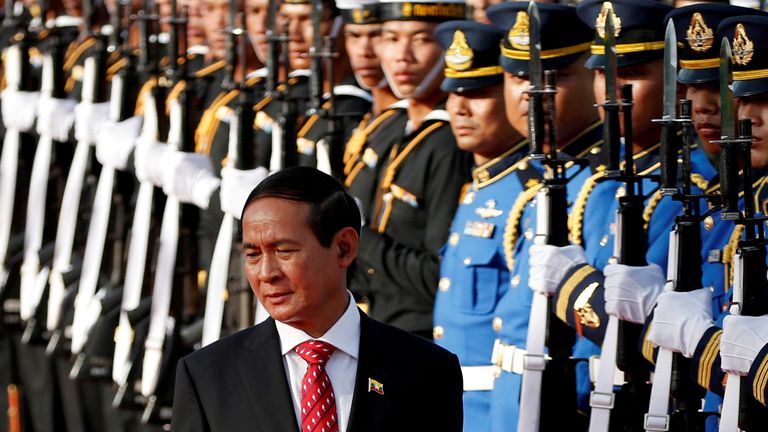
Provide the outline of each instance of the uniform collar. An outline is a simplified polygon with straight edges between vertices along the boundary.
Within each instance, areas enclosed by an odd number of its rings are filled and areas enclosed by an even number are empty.
[[[603,131],[602,126],[604,124],[599,119],[587,127],[573,139],[559,148],[570,157],[577,158],[585,158],[593,148],[598,147],[602,144],[602,135]]]
[[[529,141],[524,138],[502,154],[480,165],[473,170],[472,175],[475,187],[479,189],[495,182],[513,171],[519,163],[524,163],[526,154],[524,150],[527,149]]]

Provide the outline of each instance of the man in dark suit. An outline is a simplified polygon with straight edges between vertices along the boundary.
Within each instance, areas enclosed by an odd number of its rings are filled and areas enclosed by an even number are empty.
[[[422,339],[369,318],[357,308],[346,286],[346,271],[355,259],[359,242],[360,214],[354,200],[336,180],[312,168],[297,167],[283,170],[265,179],[249,196],[241,218],[246,275],[254,292],[271,317],[262,323],[214,343],[180,360],[177,371],[172,427],[176,431],[352,431],[460,431],[462,427],[462,379],[457,357]]]

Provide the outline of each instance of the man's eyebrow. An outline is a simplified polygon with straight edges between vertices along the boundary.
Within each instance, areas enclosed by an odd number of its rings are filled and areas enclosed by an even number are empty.
[[[298,243],[297,241],[289,239],[281,239],[270,242],[267,242],[266,245],[270,247],[277,247],[289,245],[297,245]],[[261,247],[253,243],[243,243],[242,246],[243,249],[257,249]]]

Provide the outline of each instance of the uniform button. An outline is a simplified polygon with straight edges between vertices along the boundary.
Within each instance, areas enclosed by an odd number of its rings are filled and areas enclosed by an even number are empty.
[[[468,266],[469,265],[470,265],[472,261],[471,258],[472,257],[466,257],[463,261],[464,265]]]
[[[530,228],[525,231],[525,237],[528,241],[529,240],[533,239],[534,235],[533,230]]]
[[[451,283],[450,279],[446,277],[444,277],[439,280],[439,287],[440,291],[445,292],[449,290]]]
[[[499,332],[502,330],[503,326],[503,320],[499,317],[495,317],[492,321],[492,327],[495,332]]]
[[[528,166],[527,162],[521,162],[518,166],[518,170],[523,171],[527,169],[528,167]]]
[[[367,270],[367,272],[370,276],[371,275],[375,273],[375,269],[371,267],[370,266]]]
[[[517,287],[519,284],[521,279],[520,275],[515,275],[511,280],[511,284],[513,287]]]
[[[714,219],[710,216],[708,216],[704,219],[703,224],[705,229],[707,230],[711,230],[714,226]]]
[[[609,240],[609,236],[608,235],[604,235],[603,239],[602,237],[599,243],[601,247],[602,247],[606,246]]]
[[[449,238],[449,243],[451,246],[455,246],[458,244],[459,238],[459,234],[457,233],[452,233]]]
[[[619,187],[616,192],[615,196],[617,199],[624,196],[626,193],[626,189],[623,187]]]
[[[433,339],[438,340],[443,338],[444,336],[444,331],[443,327],[439,326],[437,326],[433,328]]]

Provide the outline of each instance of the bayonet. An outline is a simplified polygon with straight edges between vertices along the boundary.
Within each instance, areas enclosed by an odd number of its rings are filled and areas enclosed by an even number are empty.
[[[720,174],[721,192],[723,200],[722,205],[721,218],[725,220],[733,220],[739,218],[740,214],[738,203],[739,186],[738,161],[738,147],[733,141],[736,137],[733,91],[731,87],[732,81],[732,56],[730,44],[727,38],[723,38],[720,50],[720,66],[719,70],[720,86],[721,136],[720,143],[722,147],[720,162]]]
[[[543,149],[544,137],[544,120],[542,99],[543,95],[541,51],[540,18],[538,8],[535,2],[531,1],[528,6],[529,26],[529,51],[530,55],[529,68],[528,72],[530,85],[529,94],[529,105],[528,126],[530,146],[530,159],[542,159],[545,157]]]
[[[603,105],[604,111],[604,141],[606,157],[606,176],[619,176],[620,140],[619,104],[617,100],[617,85],[616,81],[617,71],[617,57],[615,45],[615,30],[612,13],[607,13],[606,18],[604,37],[604,51],[605,101]]]
[[[661,151],[660,191],[666,195],[674,195],[677,191],[677,165],[678,152],[681,143],[677,131],[677,55],[676,34],[673,20],[669,20],[665,34],[665,46],[663,64],[663,114],[661,119],[655,121],[662,122]]]

